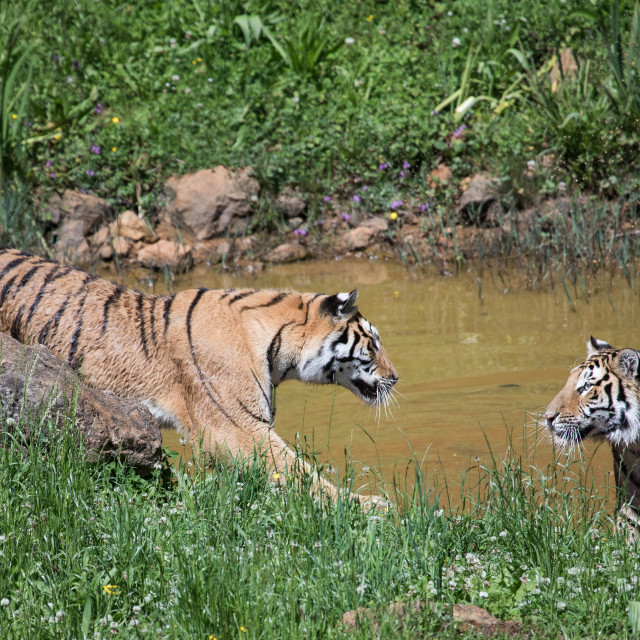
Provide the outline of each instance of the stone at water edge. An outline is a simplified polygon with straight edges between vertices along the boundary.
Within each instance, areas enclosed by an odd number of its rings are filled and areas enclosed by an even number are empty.
[[[267,262],[283,263],[287,263],[305,259],[309,257],[310,253],[308,249],[296,242],[286,243],[280,245],[266,254],[264,258]]]
[[[139,263],[146,267],[152,267],[161,268],[166,266],[173,268],[183,265],[189,261],[191,256],[191,246],[162,239],[153,244],[145,246],[140,250],[135,258]]]
[[[148,226],[144,220],[139,218],[133,211],[127,210],[120,214],[114,222],[109,226],[109,231],[112,238],[120,237],[129,239],[135,242],[142,241],[147,243],[151,243],[155,241],[156,237],[152,229]]]
[[[142,474],[148,474],[161,459],[161,434],[158,423],[145,406],[135,400],[123,398],[87,387],[70,367],[42,345],[28,346],[23,345],[4,333],[0,333],[1,362],[0,373],[0,401],[8,429],[24,429],[23,434],[28,440],[33,434],[29,433],[29,420],[25,420],[25,416],[40,416],[45,407],[55,427],[60,430],[71,413],[71,406],[76,405],[74,426],[82,436],[87,446],[87,461],[94,461],[99,455],[108,460],[119,459],[125,461]]]

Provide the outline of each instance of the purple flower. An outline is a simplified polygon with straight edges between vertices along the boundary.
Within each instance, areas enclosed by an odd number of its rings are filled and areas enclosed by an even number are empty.
[[[299,236],[305,236],[307,235],[307,231],[303,229],[295,229],[294,231],[294,235]]]
[[[411,164],[409,162],[405,161],[403,163],[403,169],[405,170],[411,168]]]
[[[427,205],[426,204],[422,204],[420,207],[420,211],[422,212],[426,211],[427,207]]]
[[[49,167],[53,165],[53,161],[51,160],[47,160],[45,164],[46,167]]]
[[[325,202],[329,202],[331,199],[332,198],[328,195],[326,195],[325,197],[324,195],[323,201]]]
[[[85,172],[87,176],[91,177],[95,176],[95,171],[89,169],[85,171]]]
[[[399,175],[402,179],[405,175],[405,172],[406,171],[402,170],[399,173]]]
[[[368,187],[369,186],[365,185],[362,188],[362,192],[365,193],[367,191]]]
[[[50,173],[48,178],[55,179],[56,175],[55,173]]]
[[[91,152],[97,155],[100,155],[101,150],[99,146],[95,145],[91,145]]]
[[[79,69],[80,65],[78,60],[77,58],[73,58],[72,63],[72,68],[75,70]]]
[[[359,203],[361,202],[361,198],[357,195],[354,195],[352,198],[353,201],[357,203]]]
[[[391,209],[395,209],[403,205],[404,204],[403,201],[395,200],[394,200],[391,205]]]
[[[432,115],[437,116],[439,115],[439,111],[435,110],[433,112],[432,110]]]
[[[467,128],[465,124],[461,124],[458,128],[454,130],[452,134],[454,138],[458,139],[462,136],[465,129]]]
[[[351,216],[347,213],[342,213],[342,218],[345,222],[346,221],[350,220]]]
[[[378,169],[380,171],[382,171],[388,168],[388,163],[384,162],[386,163],[383,163],[379,164]]]
[[[98,102],[94,108],[94,112],[97,114],[101,114],[103,109],[102,104]]]

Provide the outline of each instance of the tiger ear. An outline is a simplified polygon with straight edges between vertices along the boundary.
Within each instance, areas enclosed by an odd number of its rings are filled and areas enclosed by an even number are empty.
[[[591,336],[587,344],[587,357],[593,356],[606,349],[614,349],[611,345],[604,341],[599,340]]]
[[[621,350],[617,355],[615,359],[615,362],[619,371],[627,378],[637,378],[640,368],[640,353],[634,350],[626,348]]]
[[[344,292],[329,296],[324,299],[321,305],[321,309],[323,313],[340,318],[354,316],[358,311],[356,304],[358,293],[357,288],[349,293]]]

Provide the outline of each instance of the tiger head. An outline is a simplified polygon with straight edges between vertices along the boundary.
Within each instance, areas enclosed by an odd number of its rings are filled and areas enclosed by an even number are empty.
[[[298,378],[304,382],[320,384],[335,383],[348,389],[365,402],[373,406],[386,405],[398,377],[387,353],[381,343],[377,329],[360,314],[356,305],[357,289],[351,292],[320,296],[315,299],[305,327],[306,337],[297,368]]]
[[[544,418],[553,438],[562,445],[574,445],[587,438],[604,438],[616,445],[628,445],[640,438],[640,352],[629,348],[615,349],[607,343],[591,337],[587,344],[587,360],[572,370],[564,387],[547,408]]]

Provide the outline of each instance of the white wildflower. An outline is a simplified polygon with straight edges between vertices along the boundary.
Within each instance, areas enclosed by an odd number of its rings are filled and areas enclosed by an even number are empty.
[[[456,37],[455,36],[452,40],[451,44],[453,48],[456,48],[460,46],[461,45],[461,41],[460,38]]]

